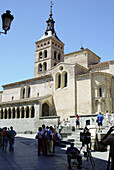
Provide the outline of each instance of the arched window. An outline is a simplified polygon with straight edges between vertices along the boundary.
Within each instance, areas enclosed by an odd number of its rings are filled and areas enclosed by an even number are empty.
[[[45,102],[42,106],[42,116],[49,116],[49,105],[46,103]]]
[[[27,107],[26,110],[26,118],[29,118],[29,107]]]
[[[45,72],[47,69],[47,64],[46,61],[43,65],[44,69]]]
[[[15,109],[14,107],[12,111],[13,115],[13,119],[15,119]]]
[[[42,64],[40,62],[39,66],[39,70],[41,73],[42,69]]]
[[[47,58],[47,50],[45,50],[44,53],[44,58]]]
[[[43,56],[42,57],[42,52],[40,52],[39,54],[39,58],[40,60]]]
[[[21,110],[21,118],[24,118],[24,107],[22,107]]]
[[[7,109],[5,109],[5,119],[7,119]]]
[[[57,53],[58,52],[54,51],[54,59],[56,59],[57,55]]]
[[[99,91],[99,97],[102,97],[102,88],[100,86]]]
[[[58,88],[62,87],[61,86],[61,74],[59,74],[58,79]]]
[[[11,119],[11,108],[9,108],[8,112],[9,110],[9,119]]]
[[[59,52],[58,57],[59,62],[61,59],[61,54]]]
[[[68,83],[68,75],[66,71],[65,71],[63,72],[62,73],[62,88],[67,87]]]
[[[57,89],[61,87],[61,74],[59,73],[57,73],[55,77],[55,89]]]
[[[22,96],[23,100],[25,97],[25,88],[23,88],[23,92]]]
[[[29,86],[27,89],[27,97],[30,98],[30,96],[31,88]]]
[[[34,106],[32,106],[31,111],[31,118],[34,118],[35,114]]]
[[[20,111],[18,106],[17,111],[17,118],[20,118]]]

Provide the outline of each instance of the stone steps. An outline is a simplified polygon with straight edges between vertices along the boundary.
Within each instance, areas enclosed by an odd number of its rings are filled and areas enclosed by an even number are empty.
[[[79,150],[81,148],[82,144],[82,142],[80,142],[80,132],[84,131],[81,129],[82,130],[77,130],[73,131],[71,135],[68,136],[63,138],[62,141],[65,142],[66,141],[70,143],[65,146],[69,146],[71,142],[72,143],[73,141],[75,148],[76,146]]]
[[[80,142],[80,132],[83,132],[83,129],[76,129],[74,132],[73,130],[70,136],[70,134],[65,136],[63,134],[62,142],[65,143],[66,141],[66,146],[69,147],[70,143],[72,143],[73,141],[75,148],[76,146],[79,150],[80,149],[82,145],[82,142]],[[102,133],[101,134],[106,134],[110,127],[104,126],[102,128]],[[98,137],[100,134],[100,133],[98,133]]]

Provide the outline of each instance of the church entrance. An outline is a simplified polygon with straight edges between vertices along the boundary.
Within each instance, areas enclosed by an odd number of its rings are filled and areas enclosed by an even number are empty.
[[[49,116],[49,105],[46,103],[45,102],[42,106],[42,116]]]

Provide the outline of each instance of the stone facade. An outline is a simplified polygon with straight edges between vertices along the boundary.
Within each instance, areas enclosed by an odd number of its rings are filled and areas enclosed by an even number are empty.
[[[51,8],[49,18],[47,22],[47,28],[45,33],[41,39],[36,42],[35,60],[34,67],[34,78],[22,81],[9,84],[3,85],[3,90],[0,94],[0,126],[14,126],[15,130],[19,132],[31,131],[36,132],[38,127],[44,123],[47,125],[58,125],[58,121],[65,119],[69,119],[78,114],[81,116],[81,120],[85,121],[88,116],[92,118],[100,112],[104,113],[107,109],[110,113],[114,108],[114,61],[100,62],[100,57],[95,54],[87,48],[71,53],[64,55],[64,44],[57,36],[54,29],[54,22],[52,16],[52,10]],[[71,118],[71,125],[74,124],[72,120],[76,120]]]

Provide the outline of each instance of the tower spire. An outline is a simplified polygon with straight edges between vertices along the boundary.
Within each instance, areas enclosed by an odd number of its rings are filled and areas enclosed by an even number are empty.
[[[52,36],[54,37],[60,41],[60,40],[56,34],[54,27],[54,25],[55,21],[53,19],[52,14],[53,16],[52,11],[52,7],[54,4],[53,5],[52,0],[50,6],[50,11],[48,20],[46,21],[47,23],[47,27],[45,33],[41,39],[43,38],[47,38],[45,37],[49,36],[47,37]]]
[[[52,6],[53,4],[51,0],[50,11],[50,15],[48,16],[52,17]]]

